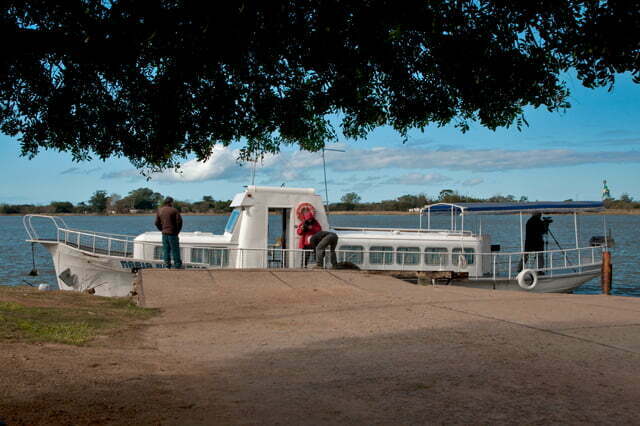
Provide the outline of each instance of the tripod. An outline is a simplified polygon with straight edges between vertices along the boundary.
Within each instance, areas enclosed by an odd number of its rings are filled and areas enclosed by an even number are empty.
[[[563,247],[561,246],[555,236],[550,229],[547,229],[548,236],[549,235],[550,235],[558,247],[559,249],[564,251]],[[546,240],[545,243],[546,245]]]
[[[550,229],[547,229],[547,233],[551,236],[555,243],[558,247],[563,253],[563,256],[565,260],[565,262],[572,266],[573,266],[570,260],[567,259],[567,254],[563,247],[562,247],[558,241],[555,236]],[[545,240],[545,245],[547,242],[545,238]]]

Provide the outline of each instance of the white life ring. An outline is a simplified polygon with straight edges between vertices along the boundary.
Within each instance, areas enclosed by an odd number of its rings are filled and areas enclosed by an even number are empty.
[[[523,269],[517,276],[517,282],[520,287],[525,290],[530,290],[534,289],[538,282],[538,275],[536,271],[531,269]],[[526,283],[530,282],[530,284]]]

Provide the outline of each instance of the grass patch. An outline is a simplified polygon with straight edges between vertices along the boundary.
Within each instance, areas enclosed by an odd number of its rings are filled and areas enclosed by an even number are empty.
[[[22,287],[0,288],[0,341],[33,342],[50,342],[77,345],[82,345],[100,335],[105,335],[127,327],[154,316],[158,311],[154,309],[139,308],[128,298],[107,298],[76,293],[55,291],[45,292]]]

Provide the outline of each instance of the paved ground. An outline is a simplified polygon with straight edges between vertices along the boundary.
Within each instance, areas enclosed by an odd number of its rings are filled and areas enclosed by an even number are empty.
[[[198,387],[198,406],[206,422],[207,404],[220,408],[226,420],[242,423],[462,423],[576,423],[583,422],[606,423],[639,422],[637,403],[640,398],[640,300],[607,296],[541,295],[448,287],[419,287],[386,277],[352,272],[245,272],[237,271],[170,273],[154,272],[144,274],[146,305],[165,309],[147,333],[161,351],[193,367]]]
[[[639,423],[640,377],[640,299],[589,295],[543,295],[441,286],[418,287],[392,278],[349,271],[279,272],[226,271],[143,271],[144,302],[163,311],[147,327],[117,342],[79,350],[50,345],[36,347],[29,361],[0,352],[0,365],[12,365],[2,381],[20,374],[26,382],[10,394],[12,403],[35,404],[47,417],[38,414],[4,417],[17,423],[89,423],[236,424],[410,424],[421,423],[456,424]],[[52,373],[33,372],[48,362]],[[51,402],[59,404],[61,413],[51,412]],[[35,394],[27,401],[29,389]]]

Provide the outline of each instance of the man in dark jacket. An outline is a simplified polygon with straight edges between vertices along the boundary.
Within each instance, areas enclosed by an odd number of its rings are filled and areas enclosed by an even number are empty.
[[[316,250],[316,267],[320,268],[324,267],[325,248],[329,247],[332,267],[336,268],[338,263],[335,251],[338,241],[338,235],[332,232],[320,231],[313,235],[310,239],[311,246]]]
[[[173,198],[167,197],[164,202],[162,207],[158,210],[155,223],[156,227],[162,232],[163,254],[163,259],[166,267],[171,269],[171,258],[173,258],[174,266],[178,269],[182,268],[182,263],[181,259],[178,235],[182,228],[182,219],[178,210],[173,205]]]
[[[544,252],[544,241],[543,236],[547,233],[549,222],[541,220],[541,213],[534,213],[526,223],[525,252]],[[537,265],[538,269],[544,268],[544,253],[532,253],[531,256],[537,256]],[[530,253],[524,254],[524,263],[526,263]]]

